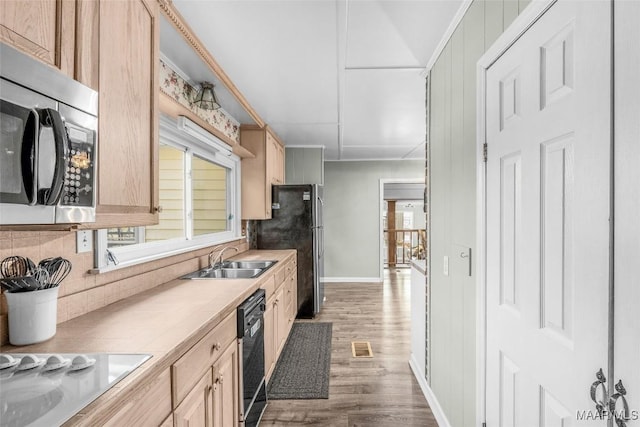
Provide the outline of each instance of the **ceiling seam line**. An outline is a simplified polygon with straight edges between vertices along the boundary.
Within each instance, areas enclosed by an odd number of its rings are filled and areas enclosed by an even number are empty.
[[[338,139],[338,160],[342,160],[343,144],[343,110],[342,106],[343,102],[342,74],[344,73],[343,68],[346,63],[348,31],[349,7],[349,0],[345,0],[344,38],[344,43],[343,62],[340,61],[340,42],[340,16],[339,9],[341,0],[335,0],[336,10],[336,59],[337,91]]]

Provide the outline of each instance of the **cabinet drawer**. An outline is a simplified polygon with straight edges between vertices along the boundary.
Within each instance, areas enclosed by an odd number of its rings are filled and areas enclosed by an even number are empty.
[[[276,275],[278,274],[273,274],[261,285],[262,289],[264,289],[266,294],[265,298],[268,300],[273,294],[276,288]]]
[[[142,389],[130,399],[106,422],[105,426],[157,426],[161,424],[171,412],[171,381],[169,369],[166,369],[158,378]]]
[[[179,404],[207,370],[213,365],[230,343],[237,338],[236,312],[234,311],[217,326],[197,343],[172,366],[173,392],[173,402],[175,407]]]
[[[297,261],[295,257],[293,257],[293,259],[288,263],[287,264],[285,268],[285,273],[286,277],[289,277],[296,272],[297,266]]]
[[[276,289],[281,286],[287,275],[287,270],[289,263],[286,263],[284,267],[279,270],[275,273],[275,287]]]

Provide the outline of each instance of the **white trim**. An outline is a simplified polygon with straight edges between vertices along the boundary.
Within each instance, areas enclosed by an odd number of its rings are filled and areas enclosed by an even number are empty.
[[[476,324],[476,426],[481,426],[486,420],[486,298],[486,178],[486,165],[483,160],[483,147],[485,140],[485,77],[486,71],[478,64],[477,71],[477,111],[476,136],[477,140],[476,155],[477,166],[476,171],[476,233],[477,249],[476,263],[477,279]]]
[[[89,270],[89,274],[99,274],[137,265],[185,253],[234,241],[242,240],[242,237],[231,237],[233,238],[217,240],[214,242],[210,241],[194,244],[194,240],[188,241],[192,244],[191,246],[179,248],[158,254],[153,254],[148,256],[121,262],[117,265],[109,264],[101,267],[97,267]],[[102,229],[97,231],[100,233],[104,232],[106,235],[106,229]]]
[[[557,0],[533,0],[516,18],[509,26],[487,50],[478,61],[478,65],[482,68],[486,70],[537,21]]]
[[[383,245],[384,233],[383,214],[384,208],[384,185],[394,183],[413,183],[424,184],[424,178],[381,178],[379,181],[379,208],[378,212],[379,220],[378,238],[379,252],[379,267],[380,281],[383,281],[384,273],[384,243]]]
[[[486,139],[485,121],[486,117],[486,76],[488,68],[521,37],[557,0],[533,0],[477,62],[477,108],[476,139],[477,185],[476,192],[477,246],[476,266],[477,270],[477,295],[476,306],[477,310],[476,339],[476,426],[482,426],[486,419],[486,349],[487,333],[486,324],[487,320],[486,305],[486,258],[487,254],[486,243],[486,182],[485,165],[483,159],[483,146]],[[487,151],[491,156],[491,146]]]
[[[426,78],[429,72],[434,65],[458,26],[464,17],[464,16],[474,0],[464,0],[457,11],[430,58],[426,67],[422,70],[421,75],[422,77]]]
[[[412,353],[409,363],[411,369],[426,399],[439,427],[452,427],[444,412],[436,396],[427,383],[424,375],[421,375],[416,361]]]
[[[319,280],[324,283],[372,283],[383,283],[383,279],[379,277],[323,277]]]

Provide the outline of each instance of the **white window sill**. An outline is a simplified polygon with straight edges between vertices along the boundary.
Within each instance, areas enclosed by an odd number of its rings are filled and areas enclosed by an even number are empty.
[[[189,252],[205,248],[243,239],[243,236],[239,236],[210,242],[196,243],[187,247],[183,247],[161,253],[156,253],[130,260],[121,261],[116,265],[110,263],[109,265],[103,267],[90,269],[87,273],[92,274],[100,274],[114,271],[129,267],[138,265]]]

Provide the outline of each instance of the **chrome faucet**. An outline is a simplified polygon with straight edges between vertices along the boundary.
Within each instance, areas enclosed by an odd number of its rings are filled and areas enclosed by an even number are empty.
[[[236,252],[238,252],[238,247],[228,246],[221,249],[217,257],[214,260],[213,256],[216,251],[215,249],[210,252],[208,256],[209,266],[209,268],[215,268],[213,267],[217,265],[221,265],[225,262],[223,257],[224,253],[227,249],[231,249],[235,251]]]

